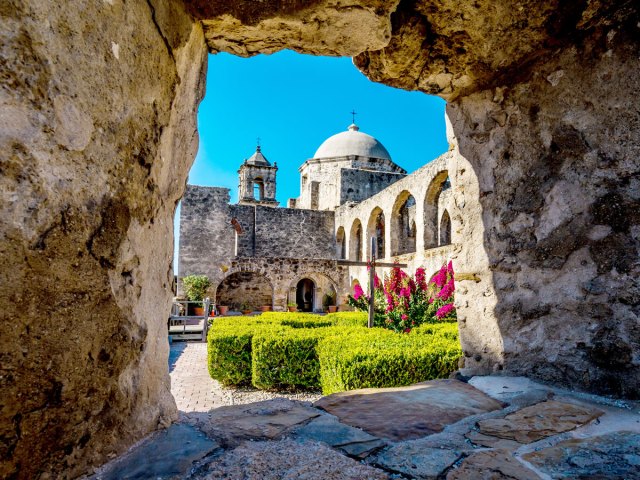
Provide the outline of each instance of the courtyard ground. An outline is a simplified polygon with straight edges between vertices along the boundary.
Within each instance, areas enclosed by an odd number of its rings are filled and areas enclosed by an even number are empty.
[[[467,383],[456,380],[438,380],[400,388],[359,390],[322,397],[318,394],[283,395],[246,389],[242,390],[224,389],[207,375],[205,343],[173,343],[169,364],[173,391],[180,413],[180,420],[168,429],[150,436],[121,457],[96,472],[94,479],[336,479],[375,479],[398,478],[433,479],[511,479],[520,480],[585,478],[640,479],[640,404],[573,392],[538,384],[523,377],[474,377]]]

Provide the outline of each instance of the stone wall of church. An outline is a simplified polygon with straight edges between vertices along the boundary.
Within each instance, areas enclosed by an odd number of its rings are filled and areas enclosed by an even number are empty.
[[[383,190],[390,185],[405,177],[406,174],[386,172],[381,172],[348,168],[342,168],[340,172],[339,182],[340,204],[348,202],[360,202],[370,197]]]
[[[207,275],[213,283],[217,284],[223,280],[233,259],[237,257],[250,258],[335,259],[334,212],[229,204],[230,197],[229,189],[188,185],[181,205],[180,222],[179,278],[193,274]],[[215,289],[210,294],[215,296]]]
[[[295,209],[256,207],[256,241],[256,257],[277,257],[311,259],[334,259],[336,250],[334,235],[334,212]]]
[[[356,250],[353,244],[358,240],[353,234],[355,225],[360,224],[362,228],[361,248],[363,260],[369,258],[373,218],[379,212],[383,213],[385,226],[384,239],[386,256],[380,261],[406,263],[410,272],[421,266],[433,274],[444,263],[453,258],[462,239],[456,231],[456,222],[452,221],[452,244],[445,246],[431,245],[427,242],[432,238],[438,238],[440,217],[445,209],[453,218],[457,212],[453,196],[446,190],[442,191],[441,186],[453,165],[456,157],[455,152],[447,152],[411,174],[404,177],[373,196],[355,205],[344,205],[336,210],[335,231],[344,230],[346,237],[345,247],[347,260],[357,260],[352,255]],[[409,218],[416,223],[416,239],[407,239],[407,229],[400,229],[400,218],[402,207],[411,196],[415,204],[409,208]],[[366,283],[366,267],[350,267],[350,282],[356,279],[362,284]],[[401,247],[408,243],[414,244],[413,252],[407,251],[399,256],[393,253],[405,250]],[[384,273],[390,269],[381,269]]]

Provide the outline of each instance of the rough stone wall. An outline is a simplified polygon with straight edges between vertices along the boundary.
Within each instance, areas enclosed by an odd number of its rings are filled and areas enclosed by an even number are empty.
[[[467,189],[466,206],[462,206],[463,235],[471,235],[482,218],[486,259],[474,260],[475,255],[465,250],[466,261],[481,273],[482,281],[469,287],[461,332],[470,371],[485,371],[496,368],[602,393],[634,397],[640,396],[640,161],[640,117],[633,107],[640,95],[638,18],[631,16],[627,25],[594,31],[593,36],[564,51],[534,72],[529,80],[508,88],[499,88],[476,93],[448,106],[448,113],[464,159],[460,160],[455,181]],[[479,330],[502,340],[503,344],[487,347],[474,340]],[[478,178],[470,182],[469,167],[475,171]],[[494,318],[494,326],[477,323]]]
[[[239,216],[237,210],[232,213],[229,203],[230,197],[229,189],[225,188],[192,186],[188,184],[181,202],[180,217],[180,237],[178,266],[179,270],[178,274],[179,278],[189,275],[207,275],[212,279],[221,274],[221,267],[226,263],[223,259],[228,259],[235,254],[236,242],[236,231],[231,222],[232,218],[240,218],[242,234],[239,239],[251,238],[253,234],[253,224],[247,225],[246,217],[252,221],[253,217],[253,207],[240,207],[251,214],[244,217]],[[248,243],[252,249],[251,239]]]
[[[217,305],[224,305],[236,310],[242,310],[245,306],[252,310],[256,310],[263,306],[272,306],[273,300],[273,288],[268,279],[261,275],[248,271],[240,271],[226,277],[224,281],[217,288],[215,297]]]
[[[0,6],[0,144],[0,265],[0,300],[2,315],[0,326],[0,392],[0,478],[72,478],[121,451],[148,432],[174,420],[177,411],[169,387],[165,317],[157,312],[169,311],[172,280],[172,217],[197,148],[196,109],[204,91],[206,52],[202,30],[176,1],[90,2],[71,0],[62,5],[54,2],[10,0]]]
[[[424,214],[424,206],[428,193],[442,173],[456,166],[457,153],[452,151],[433,160],[413,173],[404,177],[373,196],[355,205],[351,204],[344,205],[335,210],[335,230],[343,228],[347,236],[346,242],[347,260],[355,260],[354,233],[353,226],[359,222],[363,227],[362,252],[362,259],[366,260],[369,256],[370,234],[367,229],[374,212],[381,210],[385,217],[385,252],[390,253],[381,261],[407,263],[407,270],[412,272],[420,266],[434,273],[446,262],[454,258],[454,267],[465,273],[465,266],[455,260],[461,247],[458,243],[463,241],[457,231],[452,232],[453,245],[433,248],[425,248],[424,237],[424,229],[435,229],[437,235],[438,225],[429,223]],[[416,224],[415,252],[394,255],[390,254],[397,250],[400,242],[399,222],[394,220],[398,215],[394,213],[410,195],[414,197],[416,203],[410,210],[410,217]],[[349,266],[349,286],[356,280],[366,288],[368,275],[366,267]],[[458,212],[452,198],[445,196],[441,205],[452,213]],[[379,274],[383,275],[389,272],[391,268],[379,268]],[[456,229],[456,222],[452,221],[453,229]],[[458,188],[452,184],[452,189]],[[475,245],[482,245],[480,241]]]
[[[341,205],[347,202],[360,202],[374,195],[405,176],[405,174],[372,171],[342,168],[340,172],[339,197],[339,204]]]
[[[334,259],[336,250],[334,231],[334,211],[319,211],[295,209],[256,207],[256,257],[282,257],[308,259]]]
[[[309,159],[300,167],[301,177],[301,190],[300,197],[293,202],[296,208],[328,210],[333,210],[347,201],[353,201],[358,202],[367,198],[406,175],[406,171],[389,160],[360,157],[356,155],[326,159]]]
[[[322,309],[322,299],[324,295],[333,289],[337,292],[339,299],[344,299],[349,292],[349,268],[338,264],[335,260],[261,257],[257,258],[245,258],[239,257],[232,260],[227,276],[233,275],[237,272],[250,272],[268,279],[273,287],[273,304],[274,310],[285,311],[287,303],[296,301],[296,285],[302,278],[308,278],[314,281],[316,288],[314,303],[314,309],[318,310]]]

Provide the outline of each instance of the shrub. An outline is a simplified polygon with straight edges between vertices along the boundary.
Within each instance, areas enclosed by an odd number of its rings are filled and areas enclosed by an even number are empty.
[[[326,329],[292,329],[281,331],[267,331],[254,335],[252,343],[252,382],[255,387],[263,389],[315,389],[320,387],[319,380],[319,363],[316,348],[318,340],[324,335]]]
[[[325,394],[358,388],[401,386],[436,378],[443,378],[456,369],[461,352],[458,340],[457,323],[425,324],[404,335],[398,335],[389,330],[380,328],[365,329],[367,315],[359,312],[341,312],[324,316],[303,313],[297,314],[270,312],[257,317],[217,318],[208,334],[209,374],[224,385],[245,385],[251,383],[261,389],[315,389],[321,387]]]
[[[458,360],[462,353],[458,341],[447,337],[448,331],[430,333],[399,335],[381,329],[367,330],[346,336],[331,336],[324,339],[318,344],[318,354],[320,362],[320,381],[324,395],[341,391],[362,388],[403,386],[437,378],[445,378],[456,369]]]
[[[385,275],[383,282],[376,274],[374,281],[374,288],[373,295],[375,316],[374,325],[390,329],[398,333],[408,333],[414,328],[426,322],[456,321],[456,314],[453,302],[455,289],[454,274],[452,261],[443,266],[431,281],[427,282],[424,268],[418,268],[413,277],[407,274],[397,266],[392,269],[389,275]],[[360,285],[354,285],[354,296],[349,295],[348,304],[361,311],[368,311],[370,297],[364,293]]]
[[[331,321],[334,325],[339,326],[355,326],[366,327],[368,319],[367,313],[363,312],[337,312],[326,315],[324,318]]]
[[[183,278],[182,281],[186,297],[191,301],[202,301],[205,297],[207,289],[209,288],[211,284],[208,277],[204,275],[191,275]]]
[[[277,329],[278,325],[265,321],[253,320],[257,317],[236,317],[227,319],[217,318],[208,333],[208,368],[210,376],[226,386],[235,385],[247,385],[251,383],[252,373],[252,353],[251,344],[253,336],[257,333],[272,329]]]

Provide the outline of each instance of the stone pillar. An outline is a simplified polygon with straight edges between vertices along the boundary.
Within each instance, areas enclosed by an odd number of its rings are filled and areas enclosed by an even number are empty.
[[[60,4],[35,0],[13,0],[1,19],[3,89],[0,99],[1,182],[0,299],[3,316],[0,334],[1,391],[0,432],[5,448],[0,464],[1,478],[74,477],[103,462],[149,432],[177,418],[167,370],[168,350],[166,324],[172,292],[173,215],[197,148],[196,111],[204,91],[206,52],[202,30],[176,1],[89,2],[74,0]]]
[[[524,374],[571,387],[603,393],[637,398],[640,390],[640,126],[637,106],[640,96],[638,31],[636,26],[620,29],[603,30],[577,47],[567,48],[541,67],[526,81],[509,87],[486,90],[451,103],[446,110],[460,145],[455,175],[455,198],[464,246],[459,263],[479,277],[480,282],[460,281],[458,298],[462,341],[468,373],[484,373],[503,369],[512,374]]]

